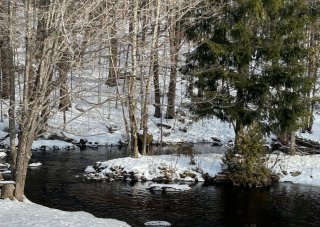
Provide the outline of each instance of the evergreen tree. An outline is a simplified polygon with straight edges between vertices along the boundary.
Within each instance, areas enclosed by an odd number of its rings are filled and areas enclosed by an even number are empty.
[[[263,76],[267,78],[268,86],[270,87],[269,92],[270,99],[267,103],[270,130],[279,136],[283,143],[287,143],[291,133],[291,144],[294,145],[294,133],[302,124],[302,117],[307,114],[308,108],[310,101],[308,96],[313,86],[314,80],[310,77],[306,76],[306,62],[308,51],[305,41],[306,33],[306,27],[309,22],[309,18],[308,3],[304,0],[296,0],[294,1],[284,1],[278,10],[269,9],[268,14],[271,22],[266,27],[269,31],[265,30],[264,47],[262,51],[266,63],[262,71]],[[292,145],[292,151],[295,149]]]
[[[201,21],[193,28],[189,30],[189,37],[193,39],[200,39],[205,40],[190,56],[188,60],[196,70],[192,71],[192,75],[198,78],[197,82],[198,94],[192,98],[196,104],[194,110],[201,117],[214,115],[224,121],[232,122],[236,135],[236,141],[244,126],[251,124],[253,121],[262,119],[262,112],[261,110],[263,98],[267,92],[268,87],[264,81],[260,71],[261,57],[260,52],[262,35],[261,32],[261,26],[267,20],[263,2],[251,0],[242,0],[240,1],[233,1],[225,5],[221,14],[215,18],[211,18]],[[217,1],[212,1],[212,4],[218,4]]]
[[[309,12],[306,0],[272,0],[268,1],[260,0],[238,0],[230,2],[225,1],[225,5],[220,15],[203,20],[190,29],[188,34],[190,39],[204,40],[188,58],[188,64],[190,71],[190,75],[197,78],[196,86],[198,90],[197,95],[193,94],[194,110],[200,117],[215,115],[222,120],[233,124],[236,136],[236,147],[244,127],[256,121],[263,125],[264,132],[271,132],[281,135],[297,130],[306,111],[306,105],[309,101],[306,95],[312,87],[313,81],[305,75],[306,69],[305,65],[307,54],[307,47],[305,43],[305,28],[309,21]],[[219,1],[211,1],[214,6]]]

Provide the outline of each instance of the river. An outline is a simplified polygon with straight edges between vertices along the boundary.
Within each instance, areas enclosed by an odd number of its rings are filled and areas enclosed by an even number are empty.
[[[280,183],[267,189],[245,189],[201,183],[191,185],[192,190],[181,193],[152,193],[146,189],[150,182],[143,183],[139,182],[134,184],[129,182],[84,182],[82,177],[85,167],[97,161],[101,161],[128,156],[127,150],[119,150],[115,148],[100,147],[96,149],[68,151],[38,151],[33,153],[32,160],[41,162],[43,166],[29,170],[26,183],[26,197],[34,202],[53,208],[70,211],[85,211],[102,218],[113,218],[125,221],[132,226],[142,226],[145,222],[153,220],[162,220],[170,222],[174,226],[298,226],[320,226],[320,188],[311,186],[295,185],[288,183]],[[203,146],[199,146],[195,148],[201,152],[212,152],[215,148]],[[171,149],[167,149],[164,153],[169,153]]]

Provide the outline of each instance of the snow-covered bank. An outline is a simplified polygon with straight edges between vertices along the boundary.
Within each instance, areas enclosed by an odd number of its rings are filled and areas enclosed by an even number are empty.
[[[49,226],[60,227],[64,226],[81,227],[93,226],[96,227],[125,227],[129,226],[127,223],[113,219],[107,219],[97,218],[90,214],[85,212],[68,212],[55,209],[48,208],[40,205],[29,202],[21,202],[6,200],[0,200],[0,215],[1,221],[0,226],[5,226],[18,227],[27,226],[40,227]]]
[[[35,150],[44,148],[45,149],[49,148],[60,149],[72,148],[75,146],[71,143],[65,142],[66,141],[56,140],[45,140],[41,139],[39,140],[35,140],[32,145],[32,149],[34,149]]]
[[[280,182],[290,182],[294,183],[307,185],[320,186],[320,155],[303,155],[305,156],[297,155],[292,156],[281,153],[278,155],[271,155],[268,164],[271,168],[274,164],[273,171],[280,176]]]
[[[163,180],[180,181],[204,181],[204,177],[207,176],[213,177],[222,171],[222,154],[198,154],[193,157],[181,155],[141,156],[139,159],[129,158],[131,157],[115,159],[97,163],[93,166],[88,166],[85,171],[88,179],[108,179],[112,178],[117,180],[117,174],[126,177],[122,178],[118,178],[120,180],[136,180],[159,181]],[[280,182],[289,182],[308,185],[320,186],[320,155],[309,155],[303,156],[297,155],[291,156],[281,153],[278,155],[274,154],[268,155],[268,165],[280,178]]]
[[[142,156],[137,159],[131,157],[109,160],[105,162],[97,163],[92,166],[88,166],[85,170],[85,174],[88,179],[108,179],[112,178],[117,179],[121,179],[121,176],[125,176],[125,180],[133,180],[161,181],[165,180],[178,181],[204,181],[203,173],[207,173],[213,176],[217,174],[221,170],[222,156],[221,154],[203,154],[201,155],[197,155],[192,158],[190,156],[180,155],[171,155],[149,156]]]

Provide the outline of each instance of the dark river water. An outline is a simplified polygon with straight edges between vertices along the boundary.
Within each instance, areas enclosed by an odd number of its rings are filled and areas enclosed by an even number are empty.
[[[100,147],[96,150],[90,149],[82,151],[44,151],[34,152],[32,159],[44,163],[40,168],[29,169],[26,184],[26,197],[36,203],[50,207],[70,211],[85,211],[102,218],[114,218],[124,221],[133,226],[142,226],[145,222],[153,220],[162,220],[170,222],[174,226],[286,226],[320,226],[320,187],[295,185],[288,183],[278,184],[268,189],[242,189],[224,186],[210,185],[199,183],[192,185],[190,191],[179,193],[154,194],[146,189],[150,182],[143,183],[111,182],[83,182],[82,177],[85,167],[99,161],[128,156],[126,150],[109,149],[105,147]],[[210,150],[214,148],[200,146],[196,149]],[[163,153],[170,153],[169,148]]]

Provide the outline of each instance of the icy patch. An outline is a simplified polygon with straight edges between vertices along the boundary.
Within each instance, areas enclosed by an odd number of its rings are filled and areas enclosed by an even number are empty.
[[[152,191],[158,191],[173,192],[182,191],[186,191],[191,189],[192,188],[187,185],[171,184],[151,184],[148,189]]]
[[[143,224],[146,226],[171,226],[171,223],[164,221],[150,221]]]

